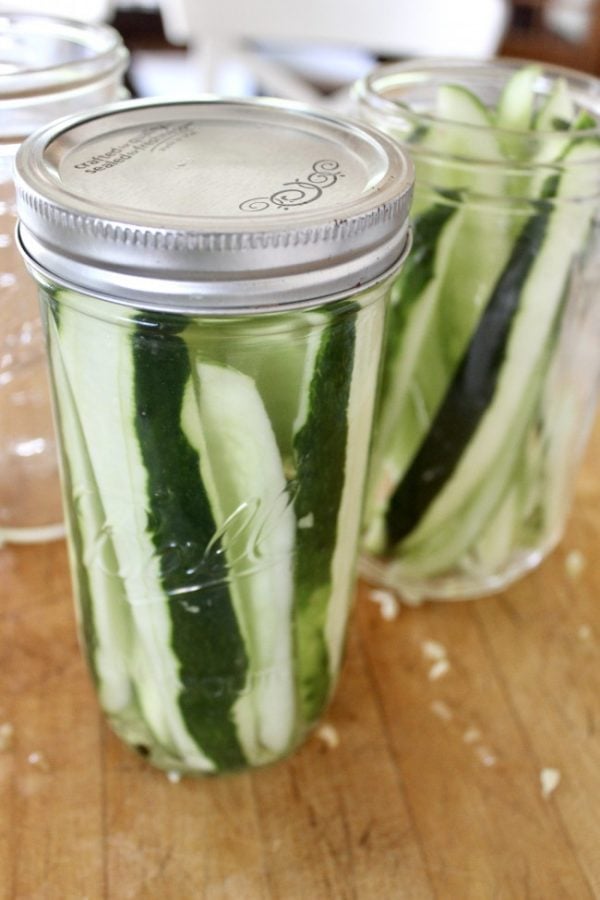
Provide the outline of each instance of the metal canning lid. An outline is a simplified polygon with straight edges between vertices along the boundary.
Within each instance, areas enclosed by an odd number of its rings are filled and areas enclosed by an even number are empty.
[[[16,176],[21,247],[31,267],[64,284],[119,302],[170,309],[224,312],[309,304],[363,286],[383,275],[400,259],[407,237],[407,219],[413,183],[412,164],[394,142],[367,126],[278,100],[226,100],[210,98],[196,101],[134,101],[103,108],[41,129],[25,141],[17,156]]]

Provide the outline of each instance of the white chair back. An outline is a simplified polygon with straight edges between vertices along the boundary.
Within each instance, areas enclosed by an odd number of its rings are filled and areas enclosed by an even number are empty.
[[[315,56],[319,45],[332,45],[365,50],[392,57],[415,56],[454,56],[482,58],[494,55],[507,24],[508,12],[506,0],[365,0],[258,0],[160,0],[164,26],[168,38],[175,43],[188,43],[199,60],[199,89],[220,92],[219,71],[226,63],[242,64],[252,72],[260,88],[292,99],[313,100],[321,96],[305,80],[281,65],[281,58],[250,49],[248,42],[284,44],[313,44]]]

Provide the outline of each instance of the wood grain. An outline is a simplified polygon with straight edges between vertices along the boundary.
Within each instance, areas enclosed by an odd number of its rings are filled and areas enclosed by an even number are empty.
[[[410,900],[551,900],[600,897],[600,576],[595,554],[600,533],[600,422],[579,479],[574,512],[564,542],[538,570],[501,595],[475,602],[426,605],[385,621],[362,584],[340,688],[326,719],[339,734],[339,745],[331,748],[316,734],[288,761],[265,770],[219,779],[170,781],[122,745],[105,727],[76,644],[65,550],[63,543],[0,550],[0,725],[10,723],[15,731],[0,755],[0,899],[5,900],[134,900],[376,900],[401,897]],[[432,662],[422,651],[429,640],[445,646],[450,668],[441,678],[430,678]],[[546,766],[559,770],[562,781],[549,797],[542,796],[540,773]],[[568,553],[583,553],[584,571],[569,575]]]

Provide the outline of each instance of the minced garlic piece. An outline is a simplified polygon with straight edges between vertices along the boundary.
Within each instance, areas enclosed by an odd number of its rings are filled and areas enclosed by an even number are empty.
[[[337,730],[333,725],[325,723],[316,730],[316,735],[328,748],[333,749],[337,748],[339,745],[339,736]]]
[[[448,721],[452,720],[453,716],[452,710],[450,708],[444,701],[436,700],[431,703],[430,706],[431,711],[439,718],[444,721]]]
[[[481,731],[477,727],[472,726],[467,728],[463,734],[463,741],[467,744],[473,744],[477,742],[481,739],[482,735]]]
[[[430,681],[437,680],[447,674],[450,669],[450,665],[447,659],[443,658],[438,660],[430,669],[428,673],[428,677]]]
[[[583,572],[586,566],[586,559],[582,552],[575,549],[567,554],[565,561],[565,570],[568,576],[573,579],[577,579]]]
[[[30,765],[35,766],[44,771],[49,771],[50,767],[48,762],[46,758],[42,752],[38,751],[32,751],[28,756],[27,760]]]
[[[561,773],[556,768],[543,768],[540,773],[540,777],[542,796],[547,799],[557,788],[561,780]]]
[[[446,648],[440,642],[429,640],[422,643],[421,647],[424,658],[434,661],[438,661],[447,658],[447,653]]]
[[[372,589],[368,595],[369,599],[379,605],[382,618],[388,621],[395,619],[399,612],[399,604],[397,599],[391,591],[376,589]]]
[[[0,752],[8,750],[11,747],[14,735],[14,729],[11,723],[6,722],[0,725]]]

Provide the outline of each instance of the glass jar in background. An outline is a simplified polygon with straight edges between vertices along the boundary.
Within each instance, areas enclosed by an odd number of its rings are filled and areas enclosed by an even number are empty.
[[[363,572],[371,581],[396,589],[407,602],[477,596],[499,590],[538,564],[561,538],[573,491],[574,479],[595,408],[600,364],[600,225],[600,81],[559,68],[502,61],[481,64],[440,60],[381,67],[355,87],[354,97],[363,118],[395,138],[412,156],[416,168],[413,252],[396,285],[385,352],[381,397],[374,437],[364,543]]]
[[[14,156],[21,141],[38,127],[64,115],[124,97],[121,81],[128,55],[117,32],[108,27],[28,14],[0,14],[0,542],[32,542],[45,540],[64,535],[55,442],[51,416],[44,347],[39,318],[36,287],[24,266],[14,240],[16,217],[13,171]]]
[[[413,180],[412,166],[394,142],[371,129],[278,101],[130,102],[39,132],[23,145],[17,160],[19,233],[27,264],[40,284],[54,389],[73,575],[82,641],[103,708],[117,733],[161,768],[198,774],[255,766],[278,760],[299,744],[321,715],[337,680],[353,591],[361,508],[387,300],[408,245],[407,219]]]

